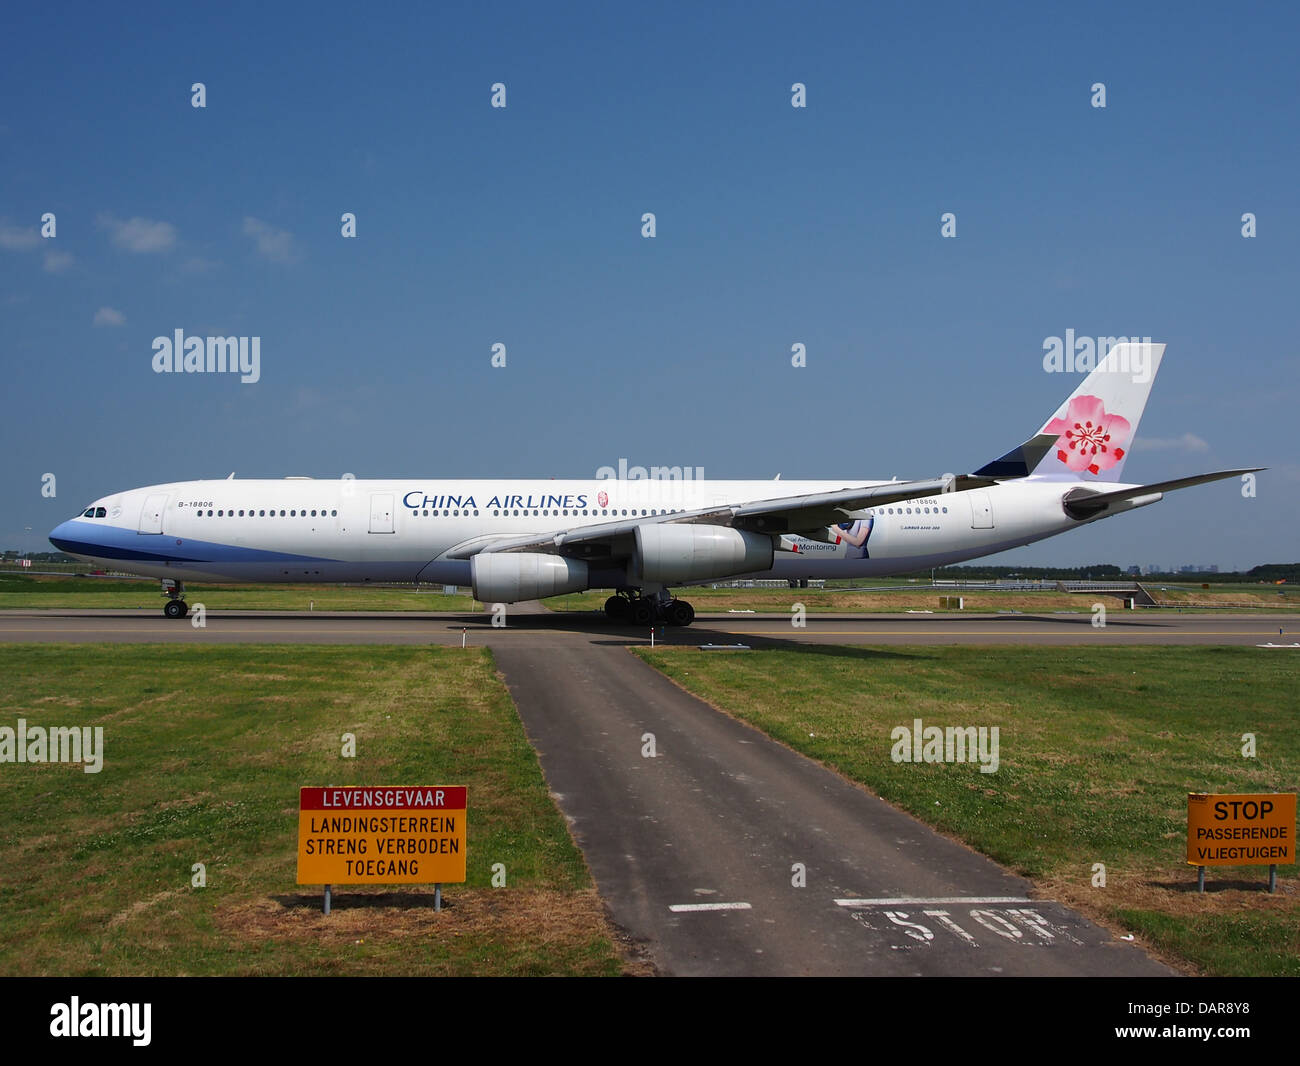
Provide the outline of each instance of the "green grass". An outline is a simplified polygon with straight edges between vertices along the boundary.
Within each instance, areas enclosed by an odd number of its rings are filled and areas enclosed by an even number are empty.
[[[0,915],[0,975],[234,974],[615,974],[622,970],[583,861],[549,795],[512,703],[485,649],[270,646],[200,647],[9,645],[0,648],[0,725],[104,726],[104,766],[98,775],[68,764],[0,764],[0,833],[5,857]],[[338,887],[332,916],[320,915],[321,888],[296,885],[298,788],[304,784],[466,784],[469,790],[467,883],[446,886],[447,910],[432,912],[432,886]],[[357,757],[341,758],[342,734],[356,734]],[[191,888],[192,864],[206,864],[207,887]],[[490,887],[494,863],[505,864],[506,887]]]
[[[1143,932],[1157,947],[1198,969],[1215,974],[1300,974],[1300,899],[1293,866],[1279,867],[1280,892],[1272,898],[1262,891],[1267,867],[1219,867],[1206,873],[1214,892],[1196,896],[1194,868],[1184,865],[1187,792],[1292,792],[1300,778],[1300,660],[1286,653],[1244,648],[811,647],[713,656],[682,648],[634,651],[684,687],[1037,882],[1045,889],[1110,921]],[[929,725],[999,727],[998,772],[980,773],[977,766],[892,762],[891,730],[917,718]],[[1108,888],[1091,888],[1092,864],[1105,863]],[[1256,734],[1257,758],[1241,756],[1244,733]]]
[[[314,610],[341,611],[469,611],[476,609],[471,594],[444,595],[440,592],[417,592],[394,588],[376,588],[321,585],[256,585],[241,586],[186,584],[186,599],[191,605],[202,602],[209,610]],[[62,608],[67,609],[139,609],[160,612],[165,601],[159,582],[106,578],[38,578],[0,574],[0,609]]]

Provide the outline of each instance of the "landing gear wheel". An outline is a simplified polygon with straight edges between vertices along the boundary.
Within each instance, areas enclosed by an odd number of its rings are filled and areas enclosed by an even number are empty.
[[[695,613],[691,604],[685,600],[677,599],[672,601],[667,612],[667,619],[670,625],[683,627],[688,626],[693,622]]]
[[[640,598],[631,603],[631,622],[638,627],[650,626],[655,619],[655,610],[650,601],[644,598]]]
[[[610,620],[616,622],[627,622],[631,609],[631,602],[623,596],[615,595],[608,598],[604,606],[605,613]]]
[[[189,610],[186,602],[178,599],[172,599],[167,602],[164,607],[164,614],[169,618],[176,619],[185,617]]]

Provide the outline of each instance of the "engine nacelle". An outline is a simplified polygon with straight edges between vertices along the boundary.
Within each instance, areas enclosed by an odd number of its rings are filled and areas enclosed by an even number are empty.
[[[487,603],[508,603],[536,599],[588,589],[588,567],[586,562],[544,553],[480,553],[471,558],[471,579],[475,600]]]
[[[773,562],[774,548],[771,536],[708,524],[651,524],[636,527],[637,565],[640,576],[644,581],[674,584],[771,569]]]

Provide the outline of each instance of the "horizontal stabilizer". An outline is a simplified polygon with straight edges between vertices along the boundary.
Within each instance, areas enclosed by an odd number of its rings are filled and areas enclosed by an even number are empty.
[[[1231,478],[1257,472],[1265,468],[1247,468],[1201,474],[1148,485],[1130,487],[1113,491],[1094,493],[1084,489],[1075,489],[1066,495],[1063,502],[1067,512],[1074,518],[1089,518],[1108,510],[1115,504],[1209,482]]]

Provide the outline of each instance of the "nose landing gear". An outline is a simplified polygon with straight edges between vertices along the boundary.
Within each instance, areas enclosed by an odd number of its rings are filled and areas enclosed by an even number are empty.
[[[182,582],[163,580],[162,585],[162,593],[170,598],[163,608],[166,617],[174,619],[183,618],[189,614],[189,608],[184,599],[184,587]]]

